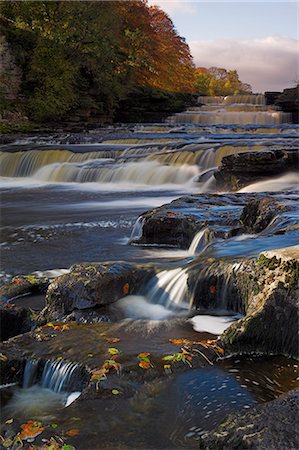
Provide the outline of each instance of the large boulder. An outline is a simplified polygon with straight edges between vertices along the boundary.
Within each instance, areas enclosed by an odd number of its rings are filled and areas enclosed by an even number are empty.
[[[299,158],[299,154],[297,150],[283,150],[267,151],[260,151],[236,154],[227,156],[223,158],[219,170],[214,173],[216,184],[218,188],[227,188],[232,191],[240,189],[248,185],[273,176],[277,176],[290,171],[296,171],[298,166]]]
[[[262,253],[257,260],[248,263],[248,267],[244,269],[237,274],[239,290],[243,302],[246,306],[246,314],[244,318],[236,322],[227,329],[221,337],[227,349],[234,352],[251,351],[259,351],[265,353],[283,354],[298,358],[299,354],[298,343],[298,299],[299,245],[285,249]]]
[[[111,263],[89,263],[79,264],[72,267],[70,272],[54,279],[49,286],[46,297],[46,306],[42,313],[42,316],[52,320],[57,320],[64,319],[75,310],[84,310],[94,308],[105,307],[115,302],[126,295],[134,292],[138,287],[141,279],[145,278],[152,272],[151,268],[138,267],[128,263],[122,262],[113,262]]]
[[[285,89],[281,95],[279,95],[275,102],[275,105],[279,106],[283,111],[288,112],[292,114],[292,119],[293,123],[299,123],[299,85],[297,85],[297,86],[293,88]]]
[[[243,450],[247,449],[262,450],[276,450],[281,449],[296,450],[298,447],[298,439],[299,439],[297,422],[299,410],[299,396],[298,391],[292,391],[268,403],[259,405],[251,409],[245,414],[241,414],[230,416],[216,429],[203,435],[200,440],[198,449],[202,450]]]
[[[41,293],[45,293],[49,283],[49,280],[45,277],[39,278],[34,274],[27,275],[19,275],[14,277],[8,282],[0,286],[0,302],[8,302],[22,296],[33,294]]]

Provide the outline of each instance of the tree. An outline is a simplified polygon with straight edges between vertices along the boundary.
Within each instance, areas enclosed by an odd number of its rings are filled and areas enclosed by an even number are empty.
[[[195,72],[195,84],[198,94],[203,95],[218,96],[222,96],[242,94],[246,94],[251,92],[251,87],[249,84],[245,84],[240,81],[239,76],[236,70],[227,70],[223,68],[213,67],[208,69],[204,68],[197,68]]]

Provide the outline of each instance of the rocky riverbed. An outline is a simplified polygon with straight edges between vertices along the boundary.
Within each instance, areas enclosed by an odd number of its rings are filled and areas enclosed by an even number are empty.
[[[2,407],[1,444],[3,448],[65,449],[156,449],[297,448],[298,437],[293,423],[298,410],[297,386],[298,334],[298,222],[296,125],[267,122],[272,116],[263,104],[254,117],[251,104],[240,113],[238,123],[211,123],[215,107],[205,110],[208,117],[195,108],[187,112],[189,123],[180,123],[182,115],[173,116],[167,124],[135,125],[89,135],[36,137],[2,144],[2,194],[3,198],[1,312],[1,397]],[[227,113],[236,118],[242,99],[235,99],[236,104],[228,106]],[[255,97],[245,101],[260,102],[264,99]],[[249,123],[257,116],[262,123]],[[244,113],[250,122],[244,124]]]

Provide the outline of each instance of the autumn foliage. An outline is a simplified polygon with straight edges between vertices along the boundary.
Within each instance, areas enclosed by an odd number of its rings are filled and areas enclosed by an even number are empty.
[[[112,117],[119,103],[124,100],[137,88],[148,88],[171,92],[194,93],[194,68],[188,45],[183,38],[178,35],[170,18],[159,7],[151,7],[143,0],[119,1],[24,1],[1,1],[1,19],[2,31],[11,50],[15,64],[21,74],[20,95],[27,115],[37,121],[57,120],[71,113],[81,111],[88,117],[100,114]]]
[[[227,70],[223,68],[213,67],[208,69],[206,68],[200,67],[195,70],[195,82],[196,90],[199,95],[218,96],[236,95],[241,94],[246,94],[251,93],[251,86],[247,84],[240,81],[239,76],[236,70]]]

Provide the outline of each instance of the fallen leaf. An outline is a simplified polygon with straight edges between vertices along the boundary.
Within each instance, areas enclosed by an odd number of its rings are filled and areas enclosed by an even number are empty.
[[[80,430],[78,429],[72,429],[67,431],[66,430],[66,435],[71,436],[69,437],[77,436],[80,432]]]
[[[147,361],[141,360],[138,365],[143,369],[149,369],[151,366],[151,364]]]
[[[15,420],[13,418],[9,419],[4,423],[8,424],[10,424]]]
[[[116,355],[120,354],[120,351],[116,348],[111,347],[113,348],[108,348],[108,352],[112,355]]]
[[[118,338],[108,337],[103,338],[109,343],[116,343],[120,341],[120,339]]]
[[[125,285],[123,287],[123,294],[127,295],[129,292],[129,283],[125,283]]]
[[[110,392],[112,392],[112,394],[116,395],[120,394],[120,391],[116,390],[118,389],[114,389]]]
[[[209,287],[209,291],[211,294],[215,294],[216,290],[216,287],[212,285],[212,286]]]
[[[35,438],[45,430],[45,427],[42,426],[41,422],[30,420],[26,423],[21,425],[22,430],[19,435],[20,439],[24,440],[25,439]]]
[[[0,353],[0,361],[5,362],[9,361],[8,360],[7,356],[2,353]]]

